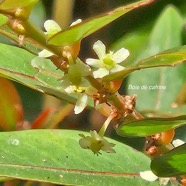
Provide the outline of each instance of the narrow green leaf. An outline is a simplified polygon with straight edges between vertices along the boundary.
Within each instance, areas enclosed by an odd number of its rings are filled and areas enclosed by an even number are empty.
[[[139,172],[141,171],[148,170],[150,162],[149,158],[139,152],[137,152],[131,148],[114,140],[108,139],[111,142],[117,145],[113,148],[117,151],[114,154],[104,153],[98,156],[93,154],[91,151],[82,149],[78,143],[80,137],[78,134],[83,132],[78,131],[60,130],[31,130],[29,131],[25,131],[1,133],[0,138],[1,143],[0,150],[0,176],[3,176],[28,180],[34,180],[67,185],[65,184],[78,185],[92,185],[105,186],[112,185],[117,186],[124,185],[128,186],[133,185],[145,185],[147,182],[139,177]],[[159,182],[154,182],[147,184],[158,186]]]
[[[152,55],[171,48],[180,46],[182,42],[181,39],[181,35],[183,27],[183,23],[184,23],[182,16],[180,12],[175,6],[171,5],[170,5],[166,7],[165,8],[161,13],[155,23],[154,27],[150,36],[149,41],[148,48],[149,46],[148,53],[150,55]]]
[[[136,64],[129,67],[127,67],[123,70],[104,77],[103,80],[108,81],[115,80],[113,79],[123,78],[127,76],[130,73],[136,70],[145,69],[145,68],[162,67],[168,66],[172,67],[186,61],[186,46],[182,46],[174,49],[168,50],[166,51],[150,57],[146,59],[140,61]]]
[[[182,115],[184,116],[180,116],[171,118],[147,118],[127,123],[124,123],[118,127],[117,132],[119,135],[123,136],[136,137],[136,136],[140,137],[147,136],[165,131],[169,130],[170,129],[179,127],[186,124],[186,115]]]
[[[73,104],[75,104],[77,99],[75,95],[68,95],[60,86],[61,81],[60,81],[63,76],[63,72],[58,69],[54,66],[50,60],[46,59],[38,58],[34,55],[28,52],[27,51],[16,47],[3,44],[0,44],[0,76],[2,76],[22,84],[38,91],[46,93],[54,96],[60,99],[65,100]],[[89,101],[89,106],[93,106],[93,102]]]
[[[144,42],[142,42],[138,55],[136,58],[140,62],[134,61],[133,60],[133,65],[129,66],[128,66],[126,62],[126,66],[124,60],[123,64],[126,68],[122,71],[116,73],[105,77],[105,80],[110,80],[124,77],[133,71],[148,68],[166,66],[173,66],[182,62],[186,59],[185,57],[186,53],[186,47],[180,48],[180,49],[175,47],[180,47],[181,43],[181,36],[183,25],[183,19],[180,14],[180,13],[176,8],[172,6],[167,6],[160,15],[155,23],[155,24],[149,37],[149,33],[148,35],[148,41],[149,42],[145,41],[145,48],[144,46]],[[138,73],[141,78],[145,72],[143,71],[139,71],[134,73]],[[165,51],[166,50],[170,49],[170,48],[176,48],[169,51]],[[131,83],[136,79],[137,78],[132,78]],[[155,73],[151,73],[156,75],[157,73],[155,68]],[[135,52],[137,52],[132,50],[131,53]],[[165,52],[161,53],[159,53],[163,51]],[[185,54],[180,54],[183,52]],[[152,79],[148,79],[149,81]],[[137,36],[140,38],[142,37]],[[159,71],[161,71],[160,68]],[[143,50],[140,49],[142,48]]]
[[[4,25],[4,23],[5,25],[8,19],[7,17],[2,14],[0,14],[0,26]]]
[[[158,176],[163,177],[170,177],[174,176],[185,175],[186,173],[186,144],[184,144],[164,154],[163,155],[152,160],[151,164],[151,168],[154,173]]]
[[[186,63],[181,63],[186,61],[185,55],[186,53],[186,46],[179,47],[182,43],[181,38],[182,40],[183,19],[181,14],[177,8],[173,6],[167,6],[162,12],[156,21],[154,25],[151,33],[145,48],[142,52],[138,54],[138,58],[153,55],[164,50],[168,50],[161,53],[163,55],[156,55],[143,60],[137,63],[141,69],[141,70],[131,73],[128,79],[126,87],[128,88],[128,94],[136,94],[137,98],[136,107],[138,111],[148,113],[153,113],[153,116],[159,116],[162,114],[170,115],[171,117],[183,114],[185,114],[186,106],[179,107],[175,108],[176,104],[173,104],[178,93],[182,86],[186,80]],[[161,67],[156,68],[146,69],[154,64]],[[173,68],[167,67],[166,66],[177,65],[175,64],[179,64]],[[178,47],[179,48],[169,49],[174,47]],[[182,53],[184,55],[181,57]],[[175,59],[178,57],[179,59]]]
[[[4,1],[0,3],[0,10],[2,10],[15,9],[24,7],[34,5],[39,1],[37,0],[25,0],[27,1],[23,0],[4,0]]]
[[[83,22],[77,25],[70,27],[66,30],[60,32],[55,35],[51,38],[49,39],[48,44],[59,46],[72,44],[83,39],[84,38],[100,29],[118,18],[128,12],[132,10],[141,6],[146,5],[154,1],[152,0],[142,0],[135,3],[125,6],[120,7],[112,11],[93,18]]]
[[[148,44],[149,37],[152,25],[145,25],[145,26],[138,28],[130,32],[117,40],[111,47],[111,49],[109,48],[110,51],[116,51],[120,49],[121,48],[125,48],[129,50],[130,51],[130,55],[129,56],[126,60],[121,63],[121,65],[125,67],[130,67],[128,66],[133,65],[143,58],[142,58],[141,54],[145,51]]]

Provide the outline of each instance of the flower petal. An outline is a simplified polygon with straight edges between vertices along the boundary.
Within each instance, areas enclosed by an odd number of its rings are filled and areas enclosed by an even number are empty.
[[[90,82],[86,79],[84,78],[83,77],[79,86],[80,87],[85,89],[89,87],[90,86]]]
[[[69,94],[74,93],[73,85],[72,87],[71,85],[63,89],[65,90],[65,92]]]
[[[100,60],[91,58],[88,58],[86,61],[87,64],[91,66],[96,68],[100,68],[100,64],[101,64]]]
[[[112,146],[106,146],[104,145],[101,149],[101,150],[106,152],[109,153],[116,153],[116,151],[112,148],[110,147]]]
[[[51,56],[54,55],[53,53],[45,49],[43,50],[42,51],[38,53],[38,56],[42,58],[46,58]]]
[[[102,59],[106,54],[106,48],[104,44],[99,40],[98,41],[94,43],[93,48],[93,49],[96,53],[98,55],[99,59]]]
[[[82,137],[79,141],[80,146],[85,149],[90,148],[91,144],[91,140],[87,137],[83,136],[85,137],[80,136]]]
[[[151,171],[144,171],[139,173],[141,178],[148,181],[152,182],[158,179],[158,177]]]
[[[113,57],[113,59],[116,63],[120,63],[126,59],[129,55],[130,54],[128,50],[124,48],[121,48],[121,49],[114,53],[112,57]]]
[[[115,67],[114,67],[109,71],[112,73],[120,71],[126,68],[120,65],[117,65],[116,63]]]
[[[72,22],[70,26],[73,26],[78,24],[82,22],[82,19],[77,19],[76,21]]]
[[[91,137],[95,140],[100,140],[100,142],[103,138],[96,132],[98,131],[92,130],[94,131],[90,131]]]
[[[94,79],[95,78],[101,78],[109,74],[109,70],[108,70],[104,68],[99,68],[99,69],[93,72]]]
[[[50,37],[60,31],[61,31],[61,28],[60,27],[55,21],[51,20],[47,20],[46,22],[45,20],[44,27],[47,32],[45,33]]]
[[[159,178],[160,185],[167,185],[170,179],[171,178]]]
[[[86,76],[90,74],[91,70],[91,68],[80,60],[77,60],[76,64],[77,68],[79,68],[82,74],[82,76]]]
[[[78,100],[77,100],[74,110],[76,115],[77,114],[78,114],[82,112],[87,105],[88,100],[88,96],[85,94],[79,94],[78,96]]]
[[[185,142],[179,139],[175,139],[177,140],[173,140],[172,143],[174,147],[177,147],[184,144]]]

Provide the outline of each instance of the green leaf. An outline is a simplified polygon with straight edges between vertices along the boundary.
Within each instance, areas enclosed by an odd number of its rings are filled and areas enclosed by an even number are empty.
[[[129,50],[130,51],[130,55],[129,56],[126,60],[121,63],[122,66],[127,67],[128,67],[135,64],[136,63],[143,58],[139,55],[143,53],[147,46],[151,28],[153,26],[149,25],[145,25],[145,27],[141,27],[134,30],[125,35],[117,41],[112,45],[110,51],[116,51],[120,49],[121,48],[125,48]]]
[[[173,68],[163,68],[143,69],[150,67],[154,64],[158,66],[173,66],[180,63],[185,62],[186,46],[179,47],[181,43],[183,23],[183,19],[180,14],[180,13],[176,8],[172,6],[168,6],[161,14],[157,20],[155,24],[151,34],[149,38],[149,43],[143,53],[139,53],[139,57],[142,56],[142,57],[151,55],[163,51],[161,50],[167,50],[167,51],[146,59],[138,63],[142,70],[131,73],[129,77],[127,86],[129,94],[136,94],[138,99],[137,98],[136,108],[141,111],[148,113],[150,112],[156,114],[153,116],[157,116],[159,114],[169,114],[172,116],[180,114],[185,114],[186,107],[180,107],[174,108],[174,102],[177,95],[182,86],[186,80],[186,63],[177,66]],[[166,49],[174,48],[172,47],[178,47],[177,49],[169,50]],[[130,88],[136,85],[140,88]],[[163,86],[164,88],[163,90],[162,88],[157,86]],[[146,89],[142,88],[146,85]]]
[[[60,184],[83,185],[95,185],[102,186],[113,185],[117,186],[124,185],[128,186],[133,185],[145,185],[147,182],[139,177],[139,172],[141,171],[148,170],[150,162],[149,158],[127,146],[116,141],[109,139],[107,140],[117,145],[113,148],[117,151],[114,154],[104,153],[98,156],[94,155],[91,151],[82,149],[78,143],[80,131],[58,130],[31,130],[29,131],[25,131],[1,133],[0,138],[1,143],[0,150],[0,176],[3,176],[28,180],[34,180]],[[153,183],[149,183],[148,185],[159,185],[158,181]]]
[[[20,45],[19,41],[19,37],[15,32],[11,32],[13,31],[6,25],[2,26],[0,29],[0,33],[4,36],[6,37],[17,45]],[[37,55],[42,48],[38,46],[37,45],[37,44],[33,42],[32,44],[31,44],[29,39],[27,38],[25,38],[23,44],[22,43],[22,48],[26,49],[28,51],[33,54]],[[6,40],[6,44],[13,44],[10,41]],[[5,43],[4,41],[3,43]]]
[[[182,145],[152,160],[151,164],[151,168],[154,173],[158,176],[163,177],[170,177],[174,176],[185,175],[186,173],[186,144],[185,144],[183,145]]]
[[[152,0],[142,0],[132,4],[125,6],[119,7],[112,11],[93,18],[83,22],[77,25],[70,27],[66,30],[62,31],[58,33],[48,40],[48,44],[54,45],[56,46],[60,46],[72,44],[83,39],[84,38],[100,29],[118,18],[128,12],[132,10],[141,6],[149,4],[150,3],[154,1]]]
[[[34,5],[39,1],[37,0],[25,0],[27,1],[23,0],[5,0],[1,2],[0,5],[0,10],[2,10],[15,9],[29,6]]]
[[[36,56],[22,49],[16,47],[3,44],[0,44],[0,56],[1,54],[0,63],[0,76],[2,76],[27,86],[33,89],[37,90],[41,92],[47,93],[56,97],[60,99],[65,100],[69,102],[74,104],[75,103],[77,99],[76,99],[75,95],[69,95],[66,93],[64,91],[60,86],[60,81],[63,76],[63,72],[58,69],[54,66],[50,60],[40,58],[36,58]],[[89,101],[89,106],[93,106],[93,103]]]
[[[104,77],[105,80],[108,81],[118,78],[122,78],[134,71],[146,68],[158,67],[163,66],[173,66],[182,62],[186,59],[186,47],[184,46],[180,48],[177,48],[181,45],[181,36],[183,25],[183,20],[179,12],[176,8],[172,6],[168,6],[162,13],[159,17],[154,26],[151,34],[150,34],[148,44],[146,44],[146,40],[142,37],[136,36],[136,37],[145,41],[146,46],[146,48],[144,48],[143,41],[141,45],[143,50],[143,51],[139,50],[138,57],[135,57],[142,60],[136,63],[133,62],[133,65],[128,65],[126,62],[126,67],[124,70]],[[170,49],[170,48],[176,48],[176,49],[175,49],[161,53],[159,52],[161,52]],[[142,76],[144,72],[144,71],[137,72]],[[124,60],[123,64],[125,67],[125,62]],[[140,32],[144,33],[144,31],[143,30]],[[148,37],[149,34],[145,33]],[[130,38],[133,40],[133,37]],[[146,59],[144,58],[149,57]],[[135,51],[130,51],[133,52]]]
[[[183,19],[180,12],[179,11],[176,7],[168,5],[165,9],[164,9],[158,18],[155,24],[151,34],[148,47],[150,47],[148,50],[148,54],[151,55],[155,54],[157,53],[171,48],[180,46],[182,42],[181,41],[181,35],[183,27]]]
[[[2,14],[0,14],[0,26],[4,25],[4,23],[5,25],[8,19],[7,17]]]
[[[171,118],[147,118],[127,123],[124,123],[118,127],[117,132],[119,135],[123,136],[134,137],[138,136],[139,137],[147,136],[165,131],[169,130],[170,129],[179,127],[186,124],[186,115],[182,115],[184,116],[180,116]]]
[[[125,77],[130,73],[134,71],[147,68],[160,67],[170,66],[172,67],[186,61],[186,46],[182,46],[174,49],[168,50],[164,52],[157,54],[146,59],[140,61],[134,65],[129,66],[124,69],[124,70],[108,75],[103,78],[104,81],[109,81],[120,78],[124,78]]]

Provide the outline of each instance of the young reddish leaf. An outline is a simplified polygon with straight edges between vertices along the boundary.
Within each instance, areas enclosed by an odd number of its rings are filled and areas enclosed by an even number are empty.
[[[47,123],[45,122],[49,119],[50,115],[54,112],[54,109],[52,108],[48,108],[46,109],[33,121],[31,126],[33,130],[34,129],[39,129],[43,128],[43,126]]]
[[[9,131],[10,130],[15,130],[18,125],[20,125],[23,120],[23,111],[20,99],[18,94],[15,88],[10,81],[7,80],[3,78],[0,78],[0,129],[3,130]]]
[[[153,0],[142,0],[135,3],[131,4],[117,8],[112,11],[98,16],[88,20],[84,21],[83,22],[76,25],[70,27],[66,30],[63,30],[55,35],[50,39],[49,38],[48,44],[54,45],[56,46],[60,46],[72,44],[83,39],[84,38],[100,29],[110,23],[123,15],[128,12],[132,10],[141,6],[146,5],[153,2]]]

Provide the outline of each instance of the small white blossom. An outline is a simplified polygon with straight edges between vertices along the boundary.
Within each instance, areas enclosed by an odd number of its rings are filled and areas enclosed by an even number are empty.
[[[157,180],[158,178],[159,180],[160,185],[167,185],[170,179],[171,178],[160,178],[156,176],[153,172],[149,170],[150,171],[144,171],[139,173],[141,178],[147,181],[152,182]]]
[[[72,22],[72,25],[71,23],[70,27],[73,26],[74,26],[82,22],[82,19],[77,19],[76,21]]]
[[[44,29],[45,27],[46,32],[44,32],[47,36],[49,38],[51,37],[62,30],[58,24],[53,20],[46,20],[44,24]],[[44,58],[51,57],[49,56],[55,55],[53,53],[45,49],[43,50],[42,51],[38,53],[39,57]],[[83,20],[79,19],[77,20],[70,25],[71,26],[73,26],[78,24]]]
[[[173,140],[172,143],[174,147],[177,147],[183,145],[185,142],[179,139],[175,139],[177,140]]]
[[[48,37],[49,38],[56,34],[57,33],[61,31],[61,28],[60,27],[55,21],[51,20],[47,20],[46,22],[45,20],[44,27],[46,31],[45,33]],[[51,56],[54,55],[53,53],[45,49],[43,50],[42,51],[38,53],[38,56],[42,58],[46,58]]]
[[[94,154],[100,154],[100,150],[104,151],[108,153],[115,153],[115,151],[112,147],[116,146],[114,145],[116,144],[110,143],[96,132],[95,130],[91,131],[90,130],[90,135],[92,136],[85,136],[82,134],[79,135],[82,137],[79,141],[79,143],[82,148],[91,150]]]
[[[55,54],[53,54],[53,53],[45,49],[44,49],[38,53],[38,56],[42,58],[47,58]]]
[[[44,27],[46,31],[45,34],[50,38],[51,37],[57,33],[61,31],[61,29],[59,25],[53,20],[47,20],[46,22],[45,20]]]
[[[93,72],[94,79],[95,78],[101,78],[112,73],[123,70],[125,67],[118,65],[120,63],[126,59],[129,55],[129,51],[127,49],[123,48],[114,53],[112,52],[106,53],[106,48],[104,44],[99,40],[98,41],[94,43],[93,48],[99,59],[96,59],[88,58],[86,61],[87,64],[95,68],[95,69]]]
[[[91,69],[81,61],[77,61],[76,64],[72,64],[69,66],[69,70],[67,74],[66,73],[62,79],[62,83],[61,84],[65,91],[66,92],[70,94],[73,93],[75,93],[78,97],[74,110],[76,115],[82,112],[87,105],[88,99],[87,93],[89,92],[89,88],[91,87],[89,81],[84,78],[86,76],[89,74]]]

